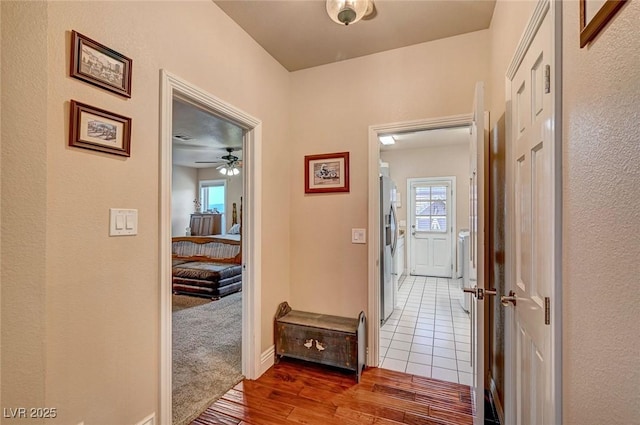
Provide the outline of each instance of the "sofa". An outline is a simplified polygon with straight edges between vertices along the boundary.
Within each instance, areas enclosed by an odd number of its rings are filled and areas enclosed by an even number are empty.
[[[241,241],[222,237],[210,236],[201,237],[173,237],[172,242],[172,289],[174,294],[182,294],[205,297],[216,300],[224,296],[242,290]]]

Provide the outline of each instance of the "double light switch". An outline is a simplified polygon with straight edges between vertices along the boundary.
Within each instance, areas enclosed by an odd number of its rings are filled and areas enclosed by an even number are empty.
[[[138,209],[124,209],[110,208],[110,236],[133,235],[137,235],[138,225]]]

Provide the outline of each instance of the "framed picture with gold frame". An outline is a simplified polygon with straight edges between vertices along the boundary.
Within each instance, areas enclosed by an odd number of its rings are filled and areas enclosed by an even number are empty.
[[[580,8],[580,47],[582,48],[592,41],[614,16],[627,0],[579,0]]]

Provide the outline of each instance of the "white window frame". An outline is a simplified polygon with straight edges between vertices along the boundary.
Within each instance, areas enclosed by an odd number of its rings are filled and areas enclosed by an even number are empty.
[[[206,212],[205,208],[208,204],[208,195],[205,191],[205,195],[203,199],[203,189],[209,187],[218,187],[222,186],[224,190],[224,204],[223,211],[219,211],[222,213],[221,222],[221,229],[223,234],[226,234],[226,213],[228,201],[227,200],[228,196],[227,183],[227,179],[211,179],[207,180],[199,180],[198,185],[198,195],[202,205],[203,212]]]

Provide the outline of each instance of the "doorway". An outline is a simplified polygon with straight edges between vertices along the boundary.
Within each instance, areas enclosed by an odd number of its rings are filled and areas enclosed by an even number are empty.
[[[199,88],[162,69],[161,72],[160,151],[161,162],[160,177],[160,268],[159,272],[161,289],[160,294],[160,401],[159,424],[170,425],[172,421],[172,266],[171,258],[172,232],[172,176],[173,154],[172,150],[173,128],[172,122],[174,102],[176,98],[197,105],[205,111],[229,121],[243,130],[243,140],[244,180],[242,188],[244,211],[241,247],[242,253],[242,323],[241,327],[242,339],[242,374],[247,378],[252,379],[256,377],[260,368],[259,335],[254,329],[261,329],[260,316],[260,259],[259,249],[260,243],[259,230],[261,206],[261,188],[255,176],[260,175],[261,122]]]
[[[442,133],[460,131],[459,160],[462,169],[457,180],[458,184],[468,182],[470,114],[452,117],[370,127],[370,196],[369,221],[377,226],[369,230],[371,236],[370,255],[370,282],[374,282],[369,288],[369,342],[369,353],[368,364],[434,378],[470,384],[471,377],[469,365],[469,317],[462,309],[457,298],[462,293],[458,282],[453,280],[453,274],[446,278],[411,276],[409,264],[396,264],[395,274],[398,278],[397,307],[381,329],[379,316],[380,282],[379,269],[377,265],[381,235],[377,227],[380,219],[378,178],[381,164],[398,187],[396,203],[400,233],[398,247],[403,244],[399,241],[409,240],[413,219],[410,213],[416,206],[411,200],[409,179],[419,176],[426,178],[447,177],[450,173],[435,169],[437,164],[425,171],[425,160],[417,154],[419,146],[413,146],[403,154],[400,145],[418,133],[441,132],[440,139],[445,138]],[[468,207],[463,207],[456,215],[467,215],[456,220],[459,228],[468,222]],[[391,136],[397,141],[395,147],[380,147],[381,137],[386,140]],[[406,155],[416,161],[415,165],[402,166],[398,159]],[[447,250],[446,256],[454,263],[455,244]],[[448,150],[447,141],[440,145],[440,151]],[[449,162],[441,157],[436,163]],[[431,153],[438,151],[437,146],[432,146]],[[400,263],[404,263],[404,256],[400,256]],[[446,226],[452,225],[449,218]],[[434,214],[436,221],[440,215]]]

